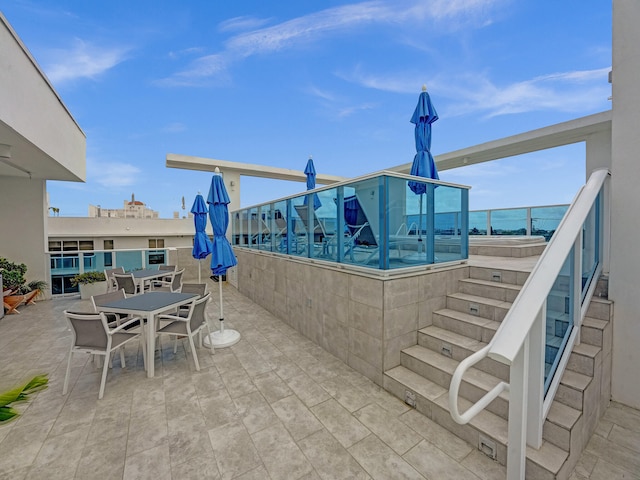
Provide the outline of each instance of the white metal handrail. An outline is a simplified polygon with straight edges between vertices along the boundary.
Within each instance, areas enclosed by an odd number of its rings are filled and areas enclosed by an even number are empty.
[[[541,256],[490,343],[491,347],[488,356],[503,363],[510,365],[520,350],[535,320],[535,314],[539,312],[550,290],[574,244],[576,238],[581,232],[585,221],[609,173],[608,169],[600,169],[593,172],[588,181],[580,190],[562,220],[551,240]]]
[[[507,478],[525,478],[526,441],[538,449],[542,440],[542,423],[547,409],[543,409],[543,394],[540,381],[542,376],[541,366],[535,364],[544,362],[544,315],[547,298],[565,262],[574,247],[582,245],[582,229],[610,172],[606,169],[594,170],[587,182],[579,191],[553,236],[492,339],[486,346],[461,362],[453,374],[449,390],[449,408],[452,419],[461,424],[466,424],[481,411],[503,391],[510,391],[509,416],[509,445],[507,461]],[[510,383],[501,382],[474,404],[462,415],[458,409],[458,393],[465,372],[487,356],[510,367]],[[590,288],[586,300],[590,299],[594,288]],[[587,309],[580,309],[580,316],[584,315]],[[566,361],[558,367],[563,371]]]

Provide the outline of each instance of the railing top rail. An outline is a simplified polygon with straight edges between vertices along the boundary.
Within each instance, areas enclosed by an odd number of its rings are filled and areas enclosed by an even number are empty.
[[[276,203],[303,196],[334,189],[338,187],[342,187],[368,180],[378,177],[385,176],[429,183],[470,190],[470,186],[463,185],[437,180],[414,176],[386,170],[381,171],[375,172],[363,176],[351,178],[346,180],[328,185],[318,187],[312,190],[308,190],[269,201],[253,205],[232,210],[231,213],[247,210],[254,208],[267,206],[273,203]]]
[[[490,343],[491,347],[488,353],[489,357],[507,364],[511,364],[521,348],[535,320],[537,311],[539,312],[576,239],[579,234],[597,196],[610,173],[608,169],[598,169],[593,172],[585,185],[581,188],[562,220],[556,232],[547,246],[522,289]]]

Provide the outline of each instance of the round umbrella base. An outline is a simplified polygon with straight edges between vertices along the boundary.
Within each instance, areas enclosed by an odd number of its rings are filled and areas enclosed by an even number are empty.
[[[206,347],[210,347],[212,342],[214,348],[223,348],[232,346],[239,342],[241,336],[239,332],[235,330],[225,328],[224,331],[217,331],[205,336],[203,339],[203,342]]]

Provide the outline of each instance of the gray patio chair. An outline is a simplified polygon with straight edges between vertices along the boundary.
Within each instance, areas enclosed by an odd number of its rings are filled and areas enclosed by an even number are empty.
[[[135,280],[132,273],[126,274],[122,274],[114,273],[113,277],[117,285],[117,290],[124,290],[125,293],[129,295],[134,295],[140,293],[139,289],[138,284]]]
[[[200,298],[206,294],[207,285],[203,283],[199,284],[189,283],[183,283],[182,286],[181,293],[191,293],[199,295]],[[179,307],[179,315],[185,317],[190,308],[191,307],[187,304]]]
[[[93,355],[105,355],[98,398],[103,397],[107,372],[110,362],[111,353],[120,347],[121,366],[125,367],[125,360],[124,351],[121,347],[139,337],[139,333],[125,332],[126,328],[137,320],[133,319],[114,328],[110,328],[104,313],[70,312],[65,310],[64,314],[72,332],[72,341],[68,359],[63,389],[63,396],[67,393],[73,353],[87,353]]]
[[[113,277],[114,273],[120,274],[124,274],[125,272],[123,267],[116,267],[118,268],[106,269],[105,268],[104,272],[106,279],[108,283],[108,292],[117,290],[117,285],[115,280]]]
[[[210,336],[211,332],[206,313],[206,305],[210,298],[211,293],[206,293],[202,298],[194,300],[190,305],[190,309],[186,317],[174,315],[161,315],[157,318],[161,321],[168,321],[171,322],[157,331],[158,335],[169,335],[175,337],[174,348],[174,353],[177,353],[177,338],[186,336],[189,341],[196,370],[199,371],[200,367],[194,342],[193,337],[199,333],[205,326]],[[213,343],[210,342],[211,353],[214,353]]]
[[[184,273],[185,269],[183,269],[169,274],[170,281],[160,280],[155,280],[153,286],[153,290],[162,291],[181,292],[182,284],[182,277]]]
[[[167,265],[161,264],[163,265],[158,265],[158,270],[161,271],[173,272],[177,271],[177,265]],[[163,281],[171,281],[171,277],[167,276],[162,278]]]

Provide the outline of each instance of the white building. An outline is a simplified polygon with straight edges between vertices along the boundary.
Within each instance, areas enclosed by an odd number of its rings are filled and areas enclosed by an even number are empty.
[[[158,212],[147,207],[145,203],[135,199],[134,193],[132,195],[130,201],[124,200],[123,205],[123,209],[113,209],[103,208],[99,205],[89,205],[88,217],[125,218],[134,218],[138,219],[151,218],[159,218]]]

